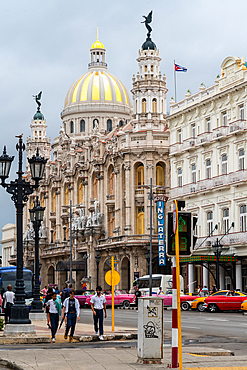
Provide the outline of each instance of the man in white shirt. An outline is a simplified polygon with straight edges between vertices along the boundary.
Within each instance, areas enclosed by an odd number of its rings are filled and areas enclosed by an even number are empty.
[[[60,302],[57,300],[57,296],[55,292],[53,292],[52,295],[52,299],[49,300],[46,304],[49,310],[49,316],[48,320],[51,327],[52,340],[53,344],[55,341],[55,337],[58,327],[60,310],[61,308]]]
[[[7,286],[7,290],[3,295],[3,300],[2,307],[5,314],[5,324],[8,324],[11,316],[11,309],[14,303],[15,297],[15,293],[12,292],[12,286],[10,285]]]
[[[79,302],[77,298],[75,298],[75,290],[71,289],[69,293],[71,297],[69,297],[64,300],[63,307],[63,319],[64,319],[66,315],[67,321],[66,330],[63,338],[67,339],[70,328],[70,332],[69,341],[72,342],[73,340],[74,330],[75,332],[76,319],[80,320],[80,306]]]
[[[96,294],[92,297],[90,301],[93,314],[95,333],[95,335],[98,335],[98,321],[99,323],[99,333],[100,331],[99,339],[103,341],[103,309],[105,313],[105,318],[107,317],[106,308],[106,299],[104,295],[102,295],[102,290],[101,286],[97,286],[96,289]]]

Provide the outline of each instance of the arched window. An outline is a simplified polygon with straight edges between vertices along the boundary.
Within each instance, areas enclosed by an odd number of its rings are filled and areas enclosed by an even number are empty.
[[[111,132],[112,130],[112,121],[113,120],[109,119],[107,121],[107,132]]]
[[[144,69],[145,67],[145,72],[147,72],[147,65],[145,65],[145,66]]]
[[[154,68],[153,70],[153,65],[151,65],[151,72],[153,72]]]
[[[72,120],[70,123],[70,133],[74,133],[74,123]]]
[[[137,234],[139,235],[143,235],[145,230],[144,227],[144,207],[137,207]]]
[[[83,188],[82,179],[79,179],[78,181],[77,196],[77,203],[79,204],[83,204]]]
[[[161,101],[161,110],[163,114],[164,111],[163,102],[163,98]]]
[[[113,237],[113,232],[115,228],[115,212],[113,211],[109,211],[108,214],[108,235],[111,237]]]
[[[66,134],[66,123],[64,123],[64,131]]]
[[[67,183],[64,188],[64,203],[65,205],[69,205],[69,189]]]
[[[80,122],[80,132],[85,132],[85,120],[82,119]]]
[[[138,113],[137,110],[138,105],[137,104],[137,99],[136,102],[136,113]]]
[[[240,232],[246,232],[247,230],[247,206],[245,205],[241,205],[240,208]]]
[[[52,189],[52,202],[51,209],[52,207],[52,212],[56,212],[56,194],[55,189]]]
[[[206,161],[206,179],[210,179],[211,177],[211,161],[212,160],[208,159]]]
[[[160,164],[159,163],[156,167],[156,184],[160,186],[164,186],[165,182],[164,173],[164,169],[162,165]],[[159,193],[163,193],[164,190],[157,188],[156,192]]]
[[[121,119],[119,122],[119,127],[122,127],[123,125],[123,121]]]
[[[157,100],[155,97],[152,101],[152,111],[153,113],[157,113]]]
[[[144,184],[144,168],[143,164],[141,164],[137,167],[136,172],[136,185],[137,187]]]
[[[44,199],[44,193],[41,193],[40,198],[40,203],[41,207],[44,207],[44,202],[45,204]]]
[[[245,153],[244,149],[240,149],[239,152],[239,170],[244,170],[244,161]]]
[[[93,199],[98,199],[98,180],[94,172],[93,177]]]
[[[229,229],[229,208],[225,208],[227,209],[223,209],[223,220],[222,218],[223,224],[223,234],[225,234]]]
[[[227,154],[223,154],[222,157],[222,175],[227,174]]]
[[[182,187],[182,168],[178,168],[178,187]]]
[[[142,100],[142,113],[146,113],[146,100],[144,97]]]
[[[109,168],[109,193],[110,195],[114,195],[115,193],[115,179],[113,170],[114,170],[113,166],[111,165]]]
[[[98,119],[94,119],[93,122],[93,128],[94,128],[99,125],[99,123]]]

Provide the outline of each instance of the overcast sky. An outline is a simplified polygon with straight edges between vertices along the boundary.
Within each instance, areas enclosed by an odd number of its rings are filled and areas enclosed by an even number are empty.
[[[225,57],[232,55],[247,58],[247,45],[246,41],[247,29],[247,0],[241,0],[158,0],[121,0],[88,1],[82,0],[0,0],[0,122],[1,128],[0,151],[6,143],[8,154],[16,155],[15,147],[16,141],[15,136],[23,133],[25,141],[30,132],[30,123],[37,107],[31,96],[42,90],[42,111],[47,121],[47,135],[53,140],[58,134],[61,123],[60,114],[63,107],[65,95],[71,84],[81,75],[87,71],[87,64],[90,60],[90,47],[96,39],[96,28],[99,27],[99,38],[107,49],[106,60],[110,72],[118,77],[130,91],[132,75],[137,72],[137,61],[138,51],[146,36],[146,29],[142,23],[142,15],[146,15],[153,9],[152,37],[160,51],[161,60],[161,71],[167,76],[168,100],[174,95],[173,59],[179,64],[188,68],[188,73],[177,73],[177,96],[180,101],[188,89],[195,94],[202,82],[207,86],[212,85],[216,76],[220,73],[220,66]],[[8,222],[15,222],[15,209],[9,195],[0,187],[0,229]],[[17,166],[16,160],[12,166],[11,175],[14,179]]]

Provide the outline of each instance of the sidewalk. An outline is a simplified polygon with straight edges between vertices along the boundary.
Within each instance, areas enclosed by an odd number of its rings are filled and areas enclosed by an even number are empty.
[[[66,349],[52,349],[52,343],[48,349],[22,350],[0,350],[0,364],[7,364],[1,361],[7,361],[12,364],[12,369],[33,370],[45,370],[49,369],[56,370],[66,369],[95,370],[138,370],[142,369],[149,370],[156,368],[169,368],[171,363],[171,348],[164,347],[164,358],[162,364],[158,365],[142,365],[137,362],[137,348],[100,348],[100,342],[98,348],[88,348],[78,347]],[[243,370],[247,370],[247,356],[207,356],[206,353],[211,353],[215,352],[214,348],[201,348],[184,347],[183,354],[183,369],[196,370],[202,369],[207,370],[211,369],[224,370],[231,369],[235,370],[239,369]],[[217,349],[218,355],[221,350]],[[204,352],[204,356],[199,354]]]

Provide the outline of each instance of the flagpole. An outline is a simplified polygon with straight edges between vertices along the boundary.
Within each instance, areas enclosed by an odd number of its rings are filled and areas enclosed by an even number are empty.
[[[175,93],[175,103],[177,101],[176,94],[176,76],[175,63],[175,59],[174,62],[174,79]]]

